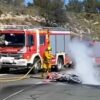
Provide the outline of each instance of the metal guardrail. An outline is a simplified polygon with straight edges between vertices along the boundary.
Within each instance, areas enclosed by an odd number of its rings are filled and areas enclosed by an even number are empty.
[[[0,25],[0,30],[13,30],[11,29],[16,30],[27,30],[32,29],[30,30],[35,29],[42,29],[42,27],[40,26],[27,25]]]
[[[13,30],[11,29],[15,30],[13,29],[18,30],[28,30],[29,29],[40,28],[35,26],[29,25],[0,25],[0,30]]]
[[[47,29],[55,31],[66,31],[68,30],[62,27],[48,27],[40,26],[26,25],[0,25],[0,30],[13,30],[11,29],[19,30],[23,30],[36,29]]]
[[[20,30],[30,29],[31,28],[27,25],[0,25],[0,30],[9,30],[13,29]]]

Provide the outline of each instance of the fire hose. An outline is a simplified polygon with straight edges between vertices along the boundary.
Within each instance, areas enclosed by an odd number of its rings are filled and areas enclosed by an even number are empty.
[[[40,60],[41,59],[37,60],[34,64],[25,75],[18,77],[9,77],[11,78],[6,77],[4,78],[0,78],[0,83],[3,82],[11,82],[18,81],[29,78],[31,77],[27,75],[29,75],[29,74],[33,69],[35,64],[40,61]]]

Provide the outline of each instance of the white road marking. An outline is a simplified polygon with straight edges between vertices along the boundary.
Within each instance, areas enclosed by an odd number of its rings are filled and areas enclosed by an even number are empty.
[[[14,93],[13,93],[5,98],[1,100],[7,100],[12,97],[19,94],[19,93],[23,92],[26,88],[25,88],[23,89],[22,89]],[[45,83],[44,81],[40,81],[36,83],[34,84],[37,85]],[[29,88],[28,86],[27,88]]]
[[[16,92],[3,99],[4,100],[6,100],[20,93],[24,91],[24,89],[21,90]]]

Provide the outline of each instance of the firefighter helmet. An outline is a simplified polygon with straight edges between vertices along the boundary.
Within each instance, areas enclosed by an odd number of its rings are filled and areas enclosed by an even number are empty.
[[[48,51],[52,51],[52,47],[50,45],[47,49]]]

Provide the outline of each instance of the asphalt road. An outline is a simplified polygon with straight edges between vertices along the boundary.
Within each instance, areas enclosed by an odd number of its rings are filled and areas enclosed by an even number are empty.
[[[28,79],[27,79],[19,81],[3,83],[0,83],[0,100],[100,100],[100,86],[91,86],[85,85],[69,84],[65,83],[53,82],[49,83],[44,81],[43,79],[35,78],[30,78]],[[6,74],[7,73],[0,74],[0,77],[7,76],[9,77],[13,76],[17,76],[17,74],[15,74],[11,72],[12,73]],[[38,74],[39,75],[34,75],[37,77],[41,76]],[[24,74],[23,72],[22,74]]]
[[[97,88],[97,86],[95,87],[89,86],[75,85],[59,83],[48,83],[50,84],[45,84],[31,85],[27,88],[23,89],[25,90],[20,91],[13,95],[11,95],[7,98],[3,99],[4,100],[100,100],[100,89],[99,85]]]
[[[31,75],[35,77],[36,78],[30,78],[18,81],[8,82],[10,81],[6,82],[0,82],[0,100],[7,100],[5,99],[11,95],[15,94],[25,89],[30,87],[31,86],[35,85],[41,82],[43,79],[40,79],[40,75],[39,74],[37,75],[29,74]],[[0,78],[2,78],[9,77],[7,78],[16,77],[20,77],[24,75],[24,73],[25,75],[27,71],[25,70],[18,70],[16,71],[11,71],[8,73],[0,72]]]
[[[23,91],[23,90],[28,88],[32,86],[36,86],[37,84],[41,84],[39,83],[43,80],[42,79],[38,79],[28,78],[30,79],[19,80],[21,81],[8,82],[4,83],[0,83],[0,100],[9,100],[5,98],[7,98],[11,95],[15,95],[15,94],[20,92]],[[9,76],[14,76],[12,75],[11,75]]]

